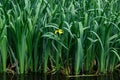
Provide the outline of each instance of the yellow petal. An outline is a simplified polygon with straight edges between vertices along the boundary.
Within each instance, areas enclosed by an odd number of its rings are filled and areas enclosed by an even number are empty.
[[[55,30],[55,34],[57,34],[58,30]]]
[[[62,34],[63,33],[62,29],[59,29],[59,34]]]
[[[58,34],[56,33],[62,34],[63,32],[63,30],[61,29],[57,29],[56,31],[55,29],[55,34]]]

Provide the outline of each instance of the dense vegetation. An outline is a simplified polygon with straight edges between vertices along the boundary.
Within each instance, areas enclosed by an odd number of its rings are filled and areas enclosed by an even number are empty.
[[[12,72],[14,71],[19,74],[32,72],[49,73],[54,73],[59,72],[66,75],[73,74],[77,75],[78,74],[104,73],[111,72],[119,68],[120,56],[120,4],[119,6],[120,0],[0,0],[0,72]]]

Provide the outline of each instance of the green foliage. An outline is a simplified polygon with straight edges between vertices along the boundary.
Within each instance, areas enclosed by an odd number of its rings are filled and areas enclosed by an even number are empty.
[[[0,3],[0,64],[0,72],[7,72],[8,68],[12,70],[12,65],[16,66],[15,67],[15,71],[19,74],[31,72],[49,73],[60,72],[65,75],[74,74],[76,75],[84,73],[87,74],[98,72],[99,73],[103,73],[112,72],[116,69],[119,64],[120,58],[120,38],[119,40],[120,34],[120,13],[119,0],[2,0]],[[96,69],[93,68],[96,67]]]

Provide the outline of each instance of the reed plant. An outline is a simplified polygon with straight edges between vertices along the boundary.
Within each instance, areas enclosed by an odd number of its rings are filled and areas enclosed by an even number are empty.
[[[3,10],[1,9],[0,15],[1,13],[0,18],[0,52],[1,58],[0,56],[1,61],[1,65],[0,65],[2,69],[1,68],[1,72],[6,72],[7,58],[7,26],[5,22],[6,22],[5,16],[3,15],[2,17],[2,14],[4,14]]]
[[[120,38],[119,40],[120,34],[120,11],[119,0],[63,0],[2,0],[0,3],[0,57],[1,67],[0,72],[8,72],[5,70],[9,68],[19,74],[33,72],[48,73],[52,73],[59,72],[65,75],[69,75],[72,74],[77,75],[81,74],[102,73],[112,72],[119,68],[120,56]],[[15,69],[12,69],[13,64]]]

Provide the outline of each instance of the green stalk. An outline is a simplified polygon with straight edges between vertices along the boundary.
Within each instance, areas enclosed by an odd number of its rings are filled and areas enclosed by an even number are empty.
[[[38,63],[39,61],[38,62],[39,58],[39,54],[41,53],[38,53],[38,44],[40,37],[40,32],[39,32],[35,35],[38,35],[34,37],[36,37],[36,40],[34,42],[34,49],[33,47],[34,51],[34,61],[33,59],[34,63],[34,72],[35,72],[39,71],[37,69],[39,65]]]
[[[20,67],[20,74],[23,74],[25,69],[25,60],[26,46],[26,40],[25,35],[22,35],[21,39],[17,46],[18,52],[18,58],[20,65],[19,63]]]
[[[61,53],[62,47],[59,43],[57,46],[59,47],[57,47],[58,51],[56,53],[56,70],[58,71],[59,70],[61,65],[60,64]]]
[[[3,70],[1,71],[6,72],[6,68],[7,58],[7,28],[5,24],[5,19],[2,20],[0,16],[0,50],[2,61],[2,68]]]
[[[79,36],[81,37],[77,38],[77,49],[75,55],[75,64],[74,68],[76,76],[78,74],[79,74],[82,69],[83,65],[83,56],[84,58],[83,54],[84,56],[83,51],[83,38],[84,30],[83,26],[81,22],[77,23],[79,24]]]
[[[3,71],[4,72],[6,72],[6,68],[7,56],[7,43],[6,45],[7,41],[7,37],[4,35],[3,37],[2,35],[2,39],[0,43],[1,48],[0,46],[2,60],[2,63],[3,67],[2,65]],[[6,30],[4,33],[6,34]]]
[[[81,38],[78,38],[77,41],[77,48],[75,56],[75,65],[74,70],[75,68],[75,73],[76,75],[79,74],[82,69],[83,59],[83,49],[82,45]]]
[[[46,45],[44,57],[44,67],[43,65],[44,68],[43,73],[46,73],[47,71],[48,58],[50,53],[50,44],[48,40],[48,43]]]
[[[101,48],[101,52],[100,55],[101,53],[100,58],[100,64],[99,68],[101,69],[99,69],[101,73],[102,71],[104,74],[105,70],[105,57],[103,44],[100,38],[97,33],[96,33],[92,31],[91,32],[98,38]]]

